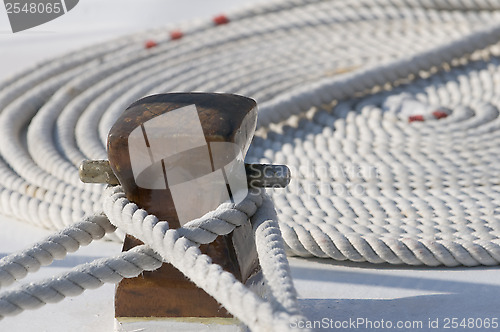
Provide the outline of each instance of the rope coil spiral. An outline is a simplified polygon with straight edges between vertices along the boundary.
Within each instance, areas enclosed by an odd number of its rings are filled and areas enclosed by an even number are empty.
[[[64,229],[80,219],[102,211],[103,186],[80,184],[76,168],[83,159],[106,159],[105,142],[109,129],[117,117],[130,103],[146,95],[177,91],[221,91],[246,95],[259,100],[259,128],[246,161],[284,163],[290,167],[294,178],[288,189],[270,192],[288,254],[377,263],[456,266],[495,265],[500,262],[500,164],[498,159],[500,90],[500,4],[486,0],[375,0],[334,1],[304,0],[278,0],[232,12],[206,21],[181,26],[174,30],[158,29],[96,45],[35,66],[0,84],[0,209],[4,214],[51,229]],[[175,234],[205,242],[234,226],[212,222],[208,228],[185,227]],[[278,291],[273,309],[296,314],[296,298],[291,281]],[[139,231],[135,221],[114,232],[106,230],[106,238],[119,240],[125,231]],[[127,216],[129,205],[116,203],[106,216]],[[149,245],[168,233],[143,233]],[[255,231],[271,243],[277,234],[265,232],[267,226]],[[269,281],[281,278],[270,268]],[[12,269],[11,280],[24,273]],[[246,324],[258,324],[248,317],[243,320]],[[259,252],[269,250],[262,241]],[[179,246],[189,251],[189,241]],[[239,221],[244,216],[226,215]],[[276,260],[285,257],[279,249]],[[288,267],[282,260],[281,271]]]

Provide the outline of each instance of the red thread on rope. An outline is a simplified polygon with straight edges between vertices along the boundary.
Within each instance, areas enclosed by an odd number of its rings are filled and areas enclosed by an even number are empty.
[[[446,118],[449,115],[446,112],[438,110],[439,111],[435,111],[432,113],[435,118],[438,119]]]
[[[422,116],[424,115],[412,115],[414,116],[409,116],[408,123],[409,121],[409,123],[418,121],[419,122],[425,121],[424,117]]]
[[[221,25],[229,23],[229,18],[227,16],[223,15],[220,15],[213,18],[213,22],[217,25]]]
[[[153,40],[149,40],[145,42],[144,47],[147,49],[149,49],[157,46],[159,44]]]
[[[183,37],[183,35],[182,31],[178,30],[173,30],[175,31],[171,31],[170,34],[171,40],[175,40],[179,39]]]

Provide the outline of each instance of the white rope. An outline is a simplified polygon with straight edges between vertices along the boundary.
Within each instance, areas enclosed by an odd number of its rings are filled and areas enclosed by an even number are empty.
[[[258,191],[251,191],[248,197],[238,205],[224,204],[217,209],[179,229],[169,230],[167,221],[161,221],[127,200],[120,187],[112,187],[106,190],[104,197],[104,210],[112,222],[123,230],[148,244],[161,255],[164,260],[170,262],[200,287],[205,290],[254,331],[289,331],[292,320],[303,320],[298,310],[295,290],[289,275],[289,269],[276,220],[276,215],[270,199],[266,198],[265,207],[255,214],[262,203],[262,193]],[[33,284],[24,285],[15,290],[0,294],[0,319],[5,316],[18,314],[24,310],[37,308],[48,303],[57,302],[68,296],[78,295],[86,289],[98,287],[105,282],[117,282],[123,278],[135,277],[144,270],[154,270],[161,265],[162,259],[145,245],[113,258],[101,260],[79,266],[68,273]],[[257,244],[263,259],[266,283],[271,290],[269,295],[273,300],[271,304],[264,301],[216,264],[212,264],[210,257],[201,254],[198,245],[212,242],[216,236],[229,233],[255,215],[254,226],[258,229]],[[54,258],[63,258],[69,250],[75,250],[82,244],[90,243],[93,238],[100,238],[107,232],[116,230],[105,217],[96,216],[52,236],[20,254],[10,256],[0,260],[0,279],[5,285],[21,279],[29,272],[33,272],[43,265],[49,265]],[[268,250],[277,253],[269,258],[278,264],[272,264],[264,257],[269,255]],[[267,241],[266,237],[272,237],[272,241]]]
[[[101,215],[96,215],[87,218],[35,244],[30,248],[13,255],[6,256],[0,260],[0,288],[7,286],[25,277],[29,273],[37,272],[41,266],[50,265],[54,259],[62,259],[66,257],[67,253],[77,251],[81,246],[85,246],[89,244],[94,240],[102,238],[107,233],[115,232],[115,227],[111,225],[106,217]]]
[[[260,125],[304,113],[313,105],[320,106],[335,99],[345,99],[386,83],[395,83],[447,62],[453,65],[454,60],[494,42],[497,37],[497,8],[488,3],[431,1],[403,3],[357,1],[343,2],[322,1],[300,2],[275,2],[250,10],[227,14],[230,24],[211,28],[210,21],[183,27],[184,38],[170,42],[168,34],[160,30],[96,46],[47,63],[12,80],[0,92],[0,127],[3,133],[0,143],[0,150],[6,163],[0,163],[2,190],[1,209],[7,214],[51,228],[62,228],[88,213],[99,212],[101,187],[80,185],[76,176],[76,166],[83,158],[105,158],[105,137],[113,121],[132,101],[147,94],[177,90],[219,90],[244,94],[257,98],[261,106]],[[422,240],[413,241],[392,236],[381,238],[378,233],[353,231],[348,223],[357,222],[355,213],[327,214],[323,224],[294,221],[310,214],[308,209],[296,210],[306,203],[290,206],[291,202],[304,202],[311,199],[305,195],[292,196],[287,193],[283,199],[275,197],[281,224],[291,226],[284,231],[285,240],[294,254],[367,261],[436,265],[456,265],[497,264],[496,246],[468,242],[463,245],[457,242],[429,244]],[[329,123],[316,126],[313,134],[310,128],[322,115],[318,113],[313,120],[301,122],[302,127],[289,129],[289,137],[277,136],[274,129],[268,129],[266,141],[256,137],[247,159],[278,162],[280,157],[296,169],[320,157],[323,164],[344,167],[346,163],[336,163],[338,152],[332,147],[351,143],[351,138],[336,133],[337,139],[326,141],[326,149],[308,148],[306,158],[299,159],[303,146],[287,149],[296,139],[307,144],[322,137],[318,132],[335,124],[339,126],[352,106],[341,104],[332,112],[345,109]],[[364,202],[351,203],[348,192],[336,198],[350,211]],[[449,106],[449,100],[438,100],[447,94],[448,85],[438,86],[437,104]],[[16,138],[28,124],[28,149]],[[317,210],[320,201],[331,202],[331,195],[314,197],[311,203]],[[143,41],[149,38],[155,39],[160,46],[144,50]],[[404,216],[400,213],[387,216],[405,225]],[[437,74],[431,78],[436,82],[447,79]],[[409,125],[401,130],[413,130],[422,126]],[[330,177],[326,182],[335,185],[343,185]],[[318,241],[329,247],[323,250],[316,245]],[[347,226],[338,216],[346,216]],[[466,253],[472,251],[479,251],[479,256]],[[397,195],[404,198],[406,194],[398,190]],[[469,220],[456,221],[464,226]],[[426,218],[418,214],[418,223]],[[467,74],[460,83],[467,84]],[[421,99],[430,91],[423,91]],[[487,227],[497,229],[493,223]],[[99,128],[98,136],[93,128]]]
[[[104,194],[104,210],[111,223],[144,242],[161,255],[163,259],[173,265],[199,287],[203,289],[252,330],[257,331],[292,331],[291,323],[301,319],[297,306],[295,290],[289,276],[289,269],[281,240],[274,238],[272,243],[259,236],[258,243],[267,242],[267,249],[277,250],[276,257],[260,248],[260,256],[265,262],[268,255],[275,262],[279,262],[280,266],[273,266],[271,271],[264,272],[274,302],[268,303],[247,288],[230,273],[223,270],[221,266],[213,263],[210,257],[200,252],[198,245],[214,241],[213,232],[226,235],[254,215],[262,202],[262,193],[250,193],[244,201],[238,205],[224,204],[216,210],[191,223],[199,225],[203,232],[187,232],[185,228],[169,229],[167,221],[159,221],[156,217],[137,207],[137,205],[127,200],[120,186],[107,188]],[[257,215],[256,229],[263,228],[265,220],[261,215]],[[268,198],[266,205],[261,213],[269,213],[274,209]],[[269,261],[262,267],[264,271],[271,266]],[[204,231],[209,237],[200,236]],[[281,266],[279,271],[272,271]],[[280,290],[283,294],[274,293]]]
[[[80,184],[76,168],[82,159],[106,159],[105,140],[112,123],[129,104],[145,95],[175,91],[220,91],[237,93],[256,98],[260,104],[259,129],[246,160],[289,164],[294,178],[288,189],[270,191],[289,254],[378,263],[441,265],[494,265],[500,262],[500,165],[498,157],[499,127],[500,60],[498,51],[500,6],[491,0],[422,0],[418,1],[368,0],[334,1],[280,0],[226,14],[227,24],[219,25],[209,20],[178,27],[182,34],[160,29],[105,43],[36,66],[0,84],[0,209],[5,214],[52,229],[63,229],[88,214],[102,211],[102,186]],[[249,326],[262,328],[284,312],[280,325],[296,313],[296,296],[290,280],[277,229],[270,209],[255,201],[240,210],[227,206],[174,232],[142,213],[138,221],[130,219],[131,208],[121,198],[114,203],[113,222],[120,223],[120,230],[138,234],[170,261],[185,257],[187,261],[175,263]],[[211,264],[186,237],[206,244],[218,234],[226,234],[253,214],[260,259],[269,288],[274,292],[269,304],[250,294],[250,305],[218,293],[221,280],[231,279]],[[195,273],[209,270],[217,277],[210,285]],[[243,308],[263,311],[262,321],[255,321]],[[232,279],[235,294],[247,296],[246,289]],[[154,39],[159,45],[150,49],[143,46],[146,39]],[[264,255],[270,245],[275,255]],[[133,223],[122,226],[120,217]],[[119,239],[115,231],[106,237]]]
[[[85,289],[94,289],[99,287],[106,283],[116,283],[125,278],[129,278],[136,277],[145,270],[153,270],[157,269],[161,266],[162,262],[161,258],[149,248],[144,245],[135,247],[128,251],[111,258],[99,259],[92,262],[80,265],[68,272],[51,278],[34,283],[26,284],[15,290],[5,292],[0,297],[0,320],[6,316],[18,314],[25,310],[38,308],[46,304],[59,302],[65,298],[80,295]]]
[[[271,290],[269,294],[272,298],[273,305],[281,310],[285,310],[297,316],[300,314],[298,304],[296,291],[293,284],[280,230],[278,225],[276,212],[272,203],[267,194],[262,205],[252,217],[252,223],[255,234],[256,245],[258,256],[262,258],[260,262],[265,279],[265,283]]]

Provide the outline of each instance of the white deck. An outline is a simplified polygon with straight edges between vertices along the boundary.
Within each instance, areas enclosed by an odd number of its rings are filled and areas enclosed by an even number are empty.
[[[498,305],[500,297],[500,272],[497,267],[457,268],[412,268],[404,266],[377,265],[335,262],[331,260],[291,258],[292,274],[301,299],[300,303],[305,315],[312,320],[321,320],[326,325],[335,326],[335,321],[371,321],[374,328],[383,321],[411,321],[422,322],[423,330],[429,330],[429,319],[433,322],[439,317],[439,330],[444,330],[444,318],[458,318],[458,324],[464,318],[495,318],[500,321]],[[228,0],[192,0],[188,2],[153,0],[132,1],[128,0],[81,1],[69,14],[40,27],[14,35],[10,31],[5,11],[0,7],[0,79],[12,74],[33,62],[85,45],[141,29],[203,16],[210,16],[242,3],[253,2],[249,0],[232,1]],[[109,284],[96,290],[87,291],[79,297],[69,298],[58,304],[51,305],[0,321],[0,331],[113,331],[113,299],[114,285]],[[0,257],[27,247],[51,232],[8,218],[0,216]],[[76,265],[120,252],[121,244],[99,241],[85,248],[27,278],[23,282],[48,277],[66,270]],[[343,331],[372,330],[367,323],[354,328],[339,329]],[[113,15],[113,6],[119,3],[120,7]]]

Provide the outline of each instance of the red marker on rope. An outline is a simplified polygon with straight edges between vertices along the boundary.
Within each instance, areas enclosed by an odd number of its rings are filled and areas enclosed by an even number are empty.
[[[170,36],[171,40],[177,40],[183,37],[183,35],[182,31],[178,30],[175,30],[170,32]]]
[[[435,118],[438,119],[446,118],[449,115],[445,112],[440,110],[437,110],[432,113]]]
[[[214,21],[215,25],[221,25],[229,23],[229,21],[230,21],[228,17],[224,15],[220,15],[213,18],[213,23]]]
[[[415,122],[422,122],[426,120],[424,119],[423,115],[411,115],[413,116],[409,116],[408,122],[410,123]]]
[[[221,25],[226,24],[230,22],[229,18],[225,15],[219,15],[215,17],[214,16],[213,21],[215,25]],[[181,39],[184,35],[182,31],[180,30],[175,30],[170,32],[170,39],[172,40],[176,40]],[[145,48],[150,48],[156,46],[156,43],[153,45],[148,47],[149,43],[146,43]]]
[[[147,49],[153,48],[157,46],[158,45],[156,41],[152,40],[149,40],[145,42],[144,47]]]
[[[413,115],[408,117],[408,121],[409,123],[416,122],[422,122],[428,120],[433,120],[433,119],[437,120],[445,118],[448,116],[448,113],[444,111],[440,110],[435,110],[437,111],[432,112],[432,116],[428,115],[424,116],[425,115]]]

